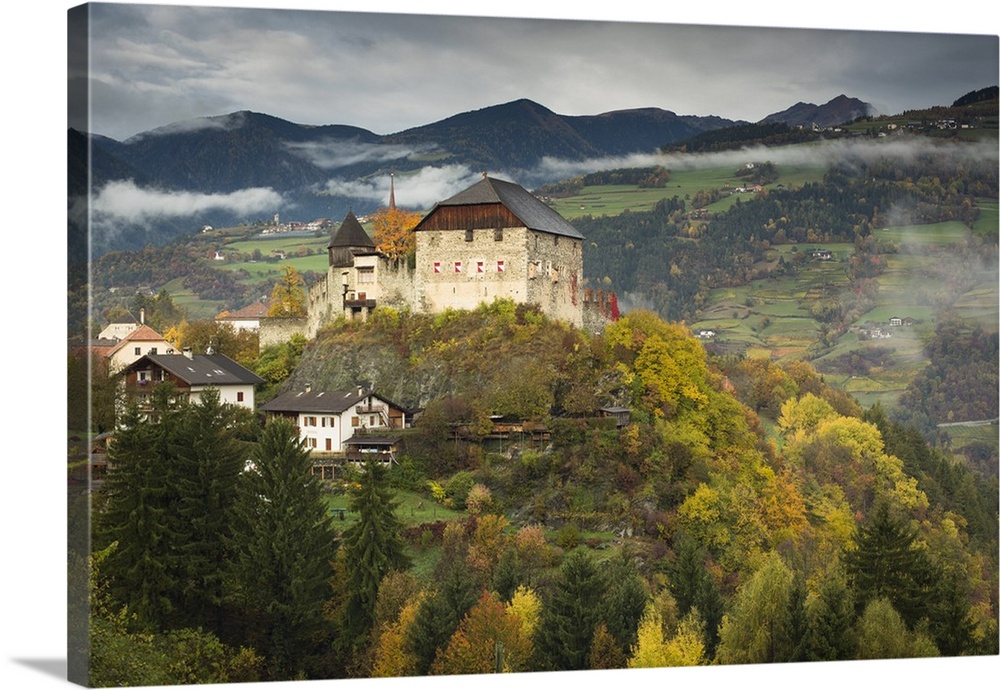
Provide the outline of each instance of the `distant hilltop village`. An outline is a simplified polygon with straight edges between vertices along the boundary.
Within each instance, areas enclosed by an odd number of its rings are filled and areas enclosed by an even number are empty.
[[[436,204],[415,228],[415,263],[393,259],[381,253],[351,211],[332,235],[328,248],[329,267],[324,278],[311,285],[308,295],[307,337],[312,338],[323,325],[343,316],[352,319],[365,319],[377,305],[433,314],[449,309],[471,309],[499,298],[537,305],[546,315],[595,332],[619,317],[616,294],[583,288],[582,236],[570,223],[520,185],[483,175],[483,179],[460,193]],[[391,184],[390,208],[395,208],[394,189]]]

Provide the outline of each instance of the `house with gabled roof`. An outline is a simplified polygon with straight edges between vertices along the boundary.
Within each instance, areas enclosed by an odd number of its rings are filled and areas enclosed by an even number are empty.
[[[226,323],[233,327],[234,330],[239,331],[259,332],[261,321],[268,317],[269,307],[262,301],[258,301],[237,310],[220,312],[215,318],[216,323]]]
[[[135,318],[130,312],[125,312],[114,319],[104,327],[97,337],[98,340],[119,340],[123,338],[133,331],[139,328],[144,323],[139,319]]]
[[[106,359],[109,372],[114,373],[122,371],[129,365],[146,355],[173,354],[175,350],[173,345],[156,331],[147,325],[143,324],[126,335],[114,346],[107,353]]]
[[[412,421],[410,413],[402,407],[370,390],[360,387],[347,390],[314,390],[308,385],[304,390],[288,391],[261,405],[259,409],[267,415],[281,416],[291,419],[297,427],[304,445],[314,454],[343,454],[352,438],[376,432],[380,434],[409,427]]]
[[[156,387],[165,383],[172,384],[177,395],[195,403],[206,389],[213,388],[219,391],[221,402],[245,407],[250,410],[255,410],[255,386],[264,383],[263,379],[225,355],[215,353],[196,355],[187,350],[181,354],[146,354],[124,368],[124,386],[126,397],[136,399],[141,407],[147,402],[152,400],[152,394]]]

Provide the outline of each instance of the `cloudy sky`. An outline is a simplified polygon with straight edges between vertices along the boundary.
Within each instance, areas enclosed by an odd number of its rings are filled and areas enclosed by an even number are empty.
[[[840,94],[857,97],[888,113],[947,103],[972,90],[998,83],[998,40],[988,21],[950,29],[941,21],[922,26],[838,4],[835,17],[787,14],[784,23],[744,2],[712,2],[713,13],[635,11],[626,1],[610,22],[596,9],[574,15],[547,2],[504,4],[509,16],[471,17],[469,8],[455,9],[449,3],[424,1],[418,16],[400,3],[302,2],[240,3],[169,5],[94,5],[90,62],[92,122],[70,124],[118,139],[192,118],[249,109],[303,124],[349,124],[385,134],[433,122],[455,114],[525,97],[562,114],[578,115],[651,105],[686,115],[712,115],[755,121],[800,101],[821,104]]]

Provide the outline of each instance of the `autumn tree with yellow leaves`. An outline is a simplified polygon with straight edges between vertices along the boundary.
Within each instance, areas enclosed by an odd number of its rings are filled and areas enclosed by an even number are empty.
[[[414,229],[421,219],[420,213],[392,207],[380,209],[372,216],[373,237],[377,250],[391,259],[398,260],[414,254],[416,246]]]

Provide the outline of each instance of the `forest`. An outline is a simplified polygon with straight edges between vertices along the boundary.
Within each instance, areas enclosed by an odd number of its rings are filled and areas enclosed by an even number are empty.
[[[403,430],[397,463],[348,469],[326,485],[314,476],[293,426],[277,421],[261,422],[208,396],[193,404],[176,403],[168,388],[161,391],[152,422],[131,409],[109,457],[113,468],[94,500],[94,551],[91,557],[91,683],[99,686],[589,669],[997,654],[997,481],[927,443],[920,431],[832,389],[807,363],[711,357],[687,328],[648,311],[632,310],[598,336],[549,320],[535,308],[501,300],[474,310],[428,315],[379,310],[368,322],[336,322],[305,344],[285,385],[297,387],[305,376],[319,389],[364,380],[392,400],[424,409],[414,428]],[[547,432],[547,440],[490,441],[499,415],[530,421]],[[400,506],[404,497],[439,509],[438,520],[414,522]],[[622,426],[598,411],[603,406],[625,406],[631,415]],[[348,519],[339,521],[328,507],[346,500]]]

